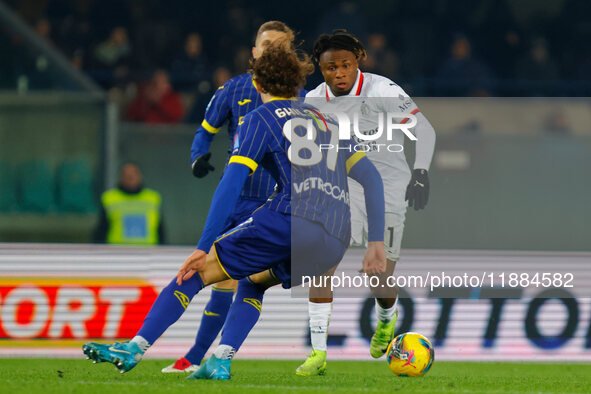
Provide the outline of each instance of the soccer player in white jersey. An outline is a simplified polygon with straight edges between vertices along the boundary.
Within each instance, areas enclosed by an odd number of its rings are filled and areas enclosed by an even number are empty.
[[[393,133],[393,139],[388,141],[386,131],[378,140],[367,143],[365,152],[381,174],[384,186],[386,209],[384,245],[388,262],[386,272],[379,275],[381,284],[385,284],[388,276],[392,275],[399,256],[407,205],[419,211],[427,204],[429,192],[428,172],[435,146],[435,131],[413,101],[400,86],[383,76],[362,72],[359,68],[359,62],[366,57],[366,51],[358,39],[344,30],[336,30],[331,34],[323,34],[316,41],[314,47],[314,59],[318,63],[325,81],[307,94],[306,98],[312,102],[323,101],[346,113],[368,113],[368,106],[379,106],[371,110],[401,114],[400,123],[416,120],[416,125],[408,130],[416,136],[414,171],[410,170],[403,151],[385,148],[397,144],[403,145],[405,136],[402,132]],[[296,369],[296,374],[303,376],[319,375],[324,374],[326,367],[327,333],[332,307],[332,289],[314,287],[310,289],[309,309],[311,340],[313,351],[306,361]],[[370,344],[371,357],[378,358],[384,354],[394,334],[397,311],[397,288],[386,286],[387,290],[372,288],[376,301],[377,327]],[[367,231],[367,219],[362,189],[355,181],[349,180],[351,203],[352,245],[362,245],[366,242],[364,238]],[[359,126],[361,134],[372,135],[378,127],[377,117],[374,125]],[[362,145],[366,141],[358,140]]]

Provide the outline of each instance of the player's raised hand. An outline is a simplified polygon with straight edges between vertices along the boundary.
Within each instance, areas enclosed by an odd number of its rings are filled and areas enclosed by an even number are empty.
[[[409,206],[412,207],[416,210],[424,209],[427,204],[429,196],[429,186],[428,171],[424,169],[414,169],[411,179],[406,191],[405,201],[408,201]]]
[[[363,260],[363,271],[368,275],[372,275],[379,274],[385,272],[386,268],[386,258],[384,248],[384,243],[381,241],[371,241],[373,242],[368,242],[368,246],[365,254]]]
[[[209,152],[199,157],[192,163],[192,171],[194,176],[198,178],[205,177],[210,171],[214,171],[216,169],[208,162],[211,157],[211,152]]]
[[[191,278],[197,271],[205,265],[207,254],[204,250],[196,249],[185,261],[179,270],[176,276],[178,285],[182,284],[183,280],[187,280]]]

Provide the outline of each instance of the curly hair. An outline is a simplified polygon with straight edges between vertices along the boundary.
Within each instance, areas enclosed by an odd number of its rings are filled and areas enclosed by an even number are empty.
[[[318,37],[314,44],[313,51],[314,61],[319,62],[320,55],[329,50],[346,50],[352,52],[358,60],[366,59],[367,55],[365,48],[358,38],[348,32],[344,29],[335,29],[332,34],[323,34]]]
[[[298,95],[298,90],[304,86],[307,76],[313,73],[314,67],[309,56],[302,54],[298,55],[295,51],[287,49],[285,45],[280,42],[276,42],[264,51],[261,56],[256,59],[251,60],[251,71],[254,75],[253,78],[262,91],[276,97],[294,97]]]

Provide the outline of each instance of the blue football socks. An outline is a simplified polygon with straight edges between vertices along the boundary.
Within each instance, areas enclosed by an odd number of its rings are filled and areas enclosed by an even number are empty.
[[[177,321],[184,312],[194,296],[203,288],[203,282],[199,274],[195,273],[191,278],[183,282],[181,286],[177,285],[175,278],[163,289],[155,301],[145,319],[142,326],[136,335],[142,337],[151,345],[168,329],[168,327]]]
[[[220,345],[226,345],[230,346],[237,351],[240,347],[258,320],[261,312],[263,296],[266,288],[253,283],[247,278],[239,280],[239,283],[235,301],[231,305],[226,321],[226,325],[223,331]]]
[[[233,299],[234,293],[233,289],[226,289],[213,287],[210,299],[204,310],[194,345],[184,357],[193,364],[199,365],[205,354],[217,336],[224,324]]]

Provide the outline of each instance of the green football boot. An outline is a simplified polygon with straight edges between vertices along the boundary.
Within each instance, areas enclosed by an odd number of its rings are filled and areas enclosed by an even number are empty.
[[[397,320],[397,309],[391,322],[387,323],[383,323],[382,321],[378,321],[376,330],[371,339],[370,348],[370,353],[373,358],[378,358],[382,357],[385,353],[390,343],[394,337],[396,320]]]
[[[312,354],[308,356],[307,360],[301,365],[296,369],[296,375],[301,376],[309,376],[324,375],[326,371],[326,358],[327,352],[323,351],[313,350]]]

